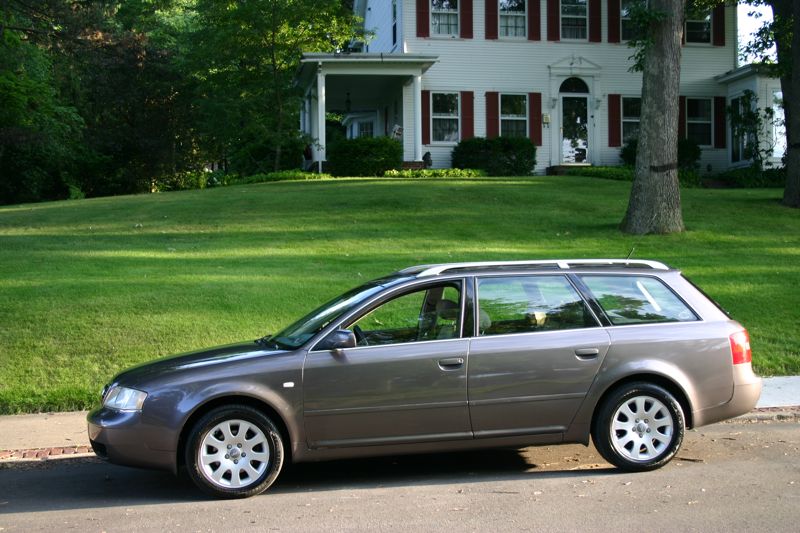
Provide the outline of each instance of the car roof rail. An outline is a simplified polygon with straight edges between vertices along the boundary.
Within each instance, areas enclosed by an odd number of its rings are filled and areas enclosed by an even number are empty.
[[[467,262],[457,263],[421,265],[406,268],[398,272],[398,274],[420,277],[435,276],[449,271],[466,270],[479,270],[491,268],[522,268],[561,269],[565,270],[583,267],[603,267],[646,268],[660,270],[670,270],[669,266],[659,261],[647,260],[615,259],[560,259],[558,260],[539,260]]]

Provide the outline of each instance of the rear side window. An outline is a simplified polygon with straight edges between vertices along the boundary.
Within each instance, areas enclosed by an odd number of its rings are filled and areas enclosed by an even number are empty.
[[[483,336],[594,327],[598,325],[582,298],[564,276],[510,276],[483,278],[478,280],[479,324],[479,334]]]
[[[616,325],[651,323],[697,321],[697,317],[688,306],[658,279],[644,276],[607,276],[585,275],[580,277],[591,291],[611,322]]]

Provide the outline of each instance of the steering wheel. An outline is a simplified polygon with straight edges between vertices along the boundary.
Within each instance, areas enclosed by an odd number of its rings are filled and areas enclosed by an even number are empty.
[[[356,339],[358,345],[368,346],[370,344],[367,340],[366,336],[363,331],[358,325],[353,325],[353,332]]]

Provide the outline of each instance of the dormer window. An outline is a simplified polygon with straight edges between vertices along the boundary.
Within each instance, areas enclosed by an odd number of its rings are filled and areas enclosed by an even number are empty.
[[[587,40],[588,16],[588,11],[587,0],[561,0],[561,38],[565,40]]]
[[[499,33],[500,37],[526,37],[526,0],[499,0]]]
[[[432,35],[449,36],[459,36],[459,23],[458,0],[431,0],[431,31]]]

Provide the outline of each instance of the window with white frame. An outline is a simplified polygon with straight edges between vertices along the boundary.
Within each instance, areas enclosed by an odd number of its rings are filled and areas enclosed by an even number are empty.
[[[458,142],[460,126],[459,121],[460,114],[459,105],[459,93],[432,93],[431,98],[432,142]]]
[[[501,136],[510,137],[527,137],[528,133],[528,128],[527,95],[502,94],[500,97],[500,132]]]
[[[686,98],[686,137],[695,141],[702,146],[710,146],[712,143],[712,100],[709,98]]]
[[[459,33],[459,23],[458,0],[431,0],[431,29],[433,35],[448,35],[457,36]]]
[[[526,15],[526,0],[499,0],[499,33],[501,37],[526,37],[527,32]]]
[[[638,138],[640,129],[641,103],[641,98],[637,97],[622,97],[622,139],[625,141]]]
[[[621,40],[626,41],[633,40],[638,38],[638,32],[632,16],[632,10],[647,1],[645,0],[621,0],[620,8]]]
[[[374,137],[374,125],[373,121],[359,121],[358,126],[358,137]]]
[[[699,43],[710,44],[712,31],[711,16],[710,12],[693,13],[687,14],[687,19],[685,25],[685,41],[688,43]]]
[[[587,0],[561,0],[561,38],[569,40],[587,40],[588,14]]]

